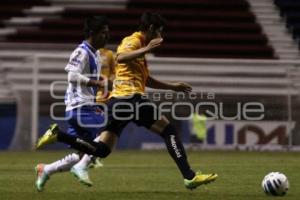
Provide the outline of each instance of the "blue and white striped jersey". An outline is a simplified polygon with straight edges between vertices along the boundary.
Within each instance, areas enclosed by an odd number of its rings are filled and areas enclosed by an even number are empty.
[[[70,57],[69,61],[65,68],[65,72],[72,72],[79,73],[91,79],[99,80],[100,76],[101,66],[101,62],[100,53],[90,45],[87,42],[83,41],[72,53]],[[81,106],[84,104],[92,104],[95,100],[95,96],[98,88],[84,86],[78,83],[73,83],[69,82],[67,90],[65,95],[65,99],[66,111],[68,111]]]

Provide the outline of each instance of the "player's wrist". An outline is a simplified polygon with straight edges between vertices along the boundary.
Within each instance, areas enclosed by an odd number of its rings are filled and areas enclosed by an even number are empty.
[[[152,49],[148,46],[141,48],[141,51],[142,55],[143,55],[150,52]]]

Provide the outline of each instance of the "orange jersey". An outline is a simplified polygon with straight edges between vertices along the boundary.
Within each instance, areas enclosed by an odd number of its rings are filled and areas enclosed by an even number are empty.
[[[129,62],[123,63],[117,63],[115,69],[116,72],[115,75],[114,87],[111,96],[116,97],[127,96],[132,95],[137,93],[144,94],[147,80],[149,73],[144,55],[140,57],[135,59]],[[120,44],[117,49],[117,54],[125,53],[133,51],[141,48],[145,46],[144,41],[144,35],[140,32],[136,32],[129,36],[124,38]]]
[[[110,80],[113,80],[115,72],[115,64],[113,52],[111,50],[103,48],[99,49],[99,50],[102,62],[101,65],[102,65],[101,70],[101,76],[103,76]],[[102,89],[99,89],[96,96],[96,101],[99,102],[104,102],[108,99],[109,93],[105,94],[104,94]]]

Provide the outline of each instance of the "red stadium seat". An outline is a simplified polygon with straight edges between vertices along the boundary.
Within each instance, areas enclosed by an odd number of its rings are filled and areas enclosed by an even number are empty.
[[[63,10],[55,15],[61,17],[52,17],[46,18],[40,23],[27,27],[18,28],[16,33],[6,37],[7,41],[17,42],[75,44],[82,39],[83,18],[93,15],[107,15],[110,21],[111,38],[110,42],[114,44],[120,43],[121,39],[136,30],[139,22],[140,15],[145,11],[161,13],[167,20],[167,24],[164,34],[165,40],[160,49],[154,53],[158,56],[194,57],[263,58],[275,59],[274,50],[269,46],[267,37],[263,34],[262,29],[256,21],[254,14],[250,10],[249,3],[245,0],[187,0],[183,1],[175,0],[128,0],[126,9],[69,6],[65,6]],[[19,8],[22,9],[22,5],[18,4],[14,7],[7,3],[5,10],[0,14],[0,18],[7,16],[6,12],[17,14]],[[35,3],[45,5],[45,3],[38,3],[34,0],[30,0],[26,6],[30,6]],[[5,0],[6,3],[10,1]]]

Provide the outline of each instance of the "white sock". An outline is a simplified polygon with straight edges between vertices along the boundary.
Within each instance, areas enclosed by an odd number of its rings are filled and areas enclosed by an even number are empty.
[[[79,160],[80,162],[80,158],[78,154],[74,153],[70,154],[61,159],[54,162],[50,164],[46,164],[44,169],[47,174],[50,175],[51,175],[58,172],[62,172],[69,171],[73,165],[74,166]]]
[[[77,167],[86,169],[91,161],[92,161],[92,157],[93,157],[92,155],[84,154],[84,155],[80,161],[73,166],[76,167]]]

